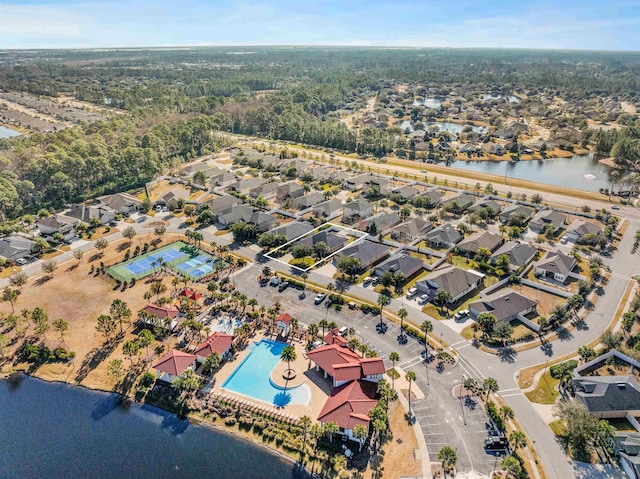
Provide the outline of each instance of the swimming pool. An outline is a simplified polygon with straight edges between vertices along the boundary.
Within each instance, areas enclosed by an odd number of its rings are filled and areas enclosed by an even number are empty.
[[[264,339],[258,343],[254,343],[250,346],[251,352],[234,371],[222,386],[223,389],[279,406],[284,406],[291,403],[306,405],[310,402],[311,392],[308,386],[304,384],[291,388],[282,388],[273,384],[270,378],[270,374],[280,360],[280,355],[287,344]]]

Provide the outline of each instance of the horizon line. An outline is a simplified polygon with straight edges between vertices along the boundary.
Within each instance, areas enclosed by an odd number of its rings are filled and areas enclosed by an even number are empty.
[[[470,47],[393,45],[387,45],[365,44],[357,45],[344,43],[346,44],[204,44],[182,45],[177,44],[171,45],[141,46],[112,46],[92,47],[88,46],[48,47],[0,47],[0,52],[17,51],[50,51],[57,50],[80,51],[140,50],[167,50],[190,49],[225,48],[330,48],[408,50],[491,50],[514,51],[538,51],[561,52],[595,52],[618,53],[640,53],[640,50],[593,49],[534,47]]]

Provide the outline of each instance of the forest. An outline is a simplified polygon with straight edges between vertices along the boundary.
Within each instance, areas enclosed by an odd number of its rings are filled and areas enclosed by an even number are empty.
[[[67,203],[140,186],[171,166],[220,147],[220,131],[291,141],[381,158],[407,145],[392,128],[348,125],[338,119],[334,113],[349,103],[362,107],[370,95],[403,82],[422,85],[424,89],[444,95],[453,87],[526,92],[573,101],[603,96],[640,105],[640,53],[514,50],[254,47],[200,48],[167,50],[61,50],[0,52],[0,91],[24,92],[40,97],[55,97],[62,94],[123,112],[103,121],[80,125],[50,133],[38,133],[0,141],[0,216],[10,219],[45,208],[60,209]],[[602,156],[613,155],[623,175],[637,170],[640,163],[640,126],[636,117],[630,117],[624,130],[590,132],[586,138]]]

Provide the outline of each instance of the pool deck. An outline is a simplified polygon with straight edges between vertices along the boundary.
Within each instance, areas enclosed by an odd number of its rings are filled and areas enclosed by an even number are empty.
[[[331,384],[311,367],[309,362],[304,356],[304,346],[299,342],[294,340],[297,356],[296,361],[291,363],[291,367],[297,372],[295,385],[305,384],[310,388],[311,398],[307,405],[295,404],[290,404],[281,409],[284,413],[300,417],[305,415],[315,420],[318,416],[331,392]],[[222,388],[222,386],[235,370],[250,353],[251,349],[247,348],[238,353],[232,361],[225,362],[219,371],[215,373],[215,384],[210,394],[218,395],[222,394],[233,397],[270,408],[274,408],[274,405],[249,396],[245,396]],[[249,340],[258,343],[263,339],[273,340],[271,336],[259,332]],[[273,371],[279,370],[283,372],[287,367],[286,363],[280,361]],[[285,384],[277,383],[281,388]],[[286,387],[293,387],[290,382]]]

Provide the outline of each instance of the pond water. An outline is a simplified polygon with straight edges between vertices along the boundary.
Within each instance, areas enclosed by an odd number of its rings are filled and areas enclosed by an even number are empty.
[[[18,132],[9,128],[2,126],[0,126],[0,139],[4,138],[8,138],[12,137],[21,136],[21,133]]]
[[[557,158],[553,159],[515,162],[509,161],[494,162],[490,161],[456,161],[451,166],[455,168],[504,176],[506,171],[508,177],[516,178],[591,191],[597,191],[601,188],[610,188],[609,174],[610,168],[596,160],[590,153],[589,155],[578,155],[568,158]]]
[[[452,134],[456,135],[460,134],[466,125],[449,122],[427,122],[427,128],[431,128],[433,126],[438,126],[440,131],[446,131]],[[488,128],[476,126],[472,126],[472,130],[478,133],[486,133]]]
[[[414,99],[413,106],[424,106],[428,108],[435,109],[439,109],[445,99],[444,98],[428,97],[424,97],[422,98],[418,98]]]
[[[21,478],[139,478],[168,479],[192,477],[235,478],[301,478],[306,477],[293,464],[261,447],[229,434],[194,425],[158,408],[122,403],[116,395],[96,392],[59,383],[49,383],[24,376],[18,376],[10,380],[0,381],[0,452],[0,476],[4,479]]]
[[[486,101],[497,99],[506,98],[509,102],[514,103],[520,103],[520,99],[517,97],[513,95],[504,95],[497,93],[486,93],[481,96],[481,100]]]

